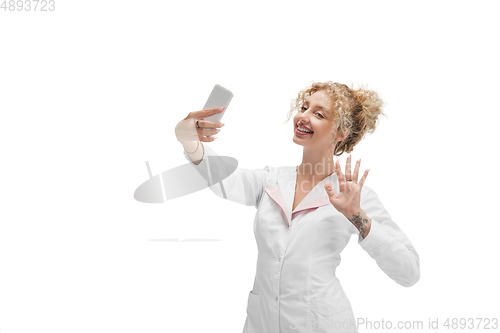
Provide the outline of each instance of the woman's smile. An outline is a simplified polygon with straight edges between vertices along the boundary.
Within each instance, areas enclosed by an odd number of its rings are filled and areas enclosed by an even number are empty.
[[[302,136],[309,135],[311,134],[312,136],[312,133],[301,132],[298,128],[297,128],[295,132],[297,135]]]
[[[314,132],[309,129],[304,127],[299,124],[297,124],[297,127],[295,131],[297,135],[303,136],[308,135],[313,133]]]

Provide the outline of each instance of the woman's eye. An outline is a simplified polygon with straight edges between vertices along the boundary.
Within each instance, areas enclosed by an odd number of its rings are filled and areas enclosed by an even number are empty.
[[[301,109],[301,111],[306,111],[307,109],[307,107],[303,106],[299,109]],[[322,118],[324,118],[324,116],[320,113],[318,112],[317,114]]]

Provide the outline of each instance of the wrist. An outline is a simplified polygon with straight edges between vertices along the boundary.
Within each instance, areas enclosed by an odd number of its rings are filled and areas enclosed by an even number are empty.
[[[184,151],[190,155],[195,154],[199,149],[202,145],[200,141],[184,141],[182,143]]]
[[[364,239],[368,234],[371,228],[371,220],[367,215],[365,211],[360,208],[355,210],[351,210],[350,213],[344,215],[358,230],[363,238]]]
[[[358,208],[352,209],[342,212],[342,213],[345,217],[349,219],[354,215],[360,214],[361,216],[366,215],[366,214],[359,206]]]

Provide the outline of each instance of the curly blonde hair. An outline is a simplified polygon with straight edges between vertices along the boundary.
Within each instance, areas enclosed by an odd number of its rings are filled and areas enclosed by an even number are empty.
[[[377,93],[362,86],[356,89],[350,88],[346,85],[330,81],[325,82],[313,82],[311,86],[299,92],[297,97],[290,102],[290,110],[287,115],[287,119],[285,122],[289,121],[295,111],[299,111],[303,105],[306,98],[319,91],[325,91],[330,100],[334,106],[333,115],[335,125],[332,130],[333,138],[329,145],[334,146],[334,156],[340,156],[343,152],[351,153],[355,145],[364,138],[367,133],[373,133],[378,123],[379,115],[387,116],[383,112],[384,103]],[[341,141],[337,145],[335,141],[336,134],[347,129],[349,130],[349,134]]]

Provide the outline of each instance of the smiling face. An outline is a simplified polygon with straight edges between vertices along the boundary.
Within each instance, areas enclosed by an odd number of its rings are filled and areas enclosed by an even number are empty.
[[[307,147],[328,147],[330,143],[332,136],[331,132],[334,125],[334,114],[332,108],[332,104],[324,90],[321,90],[314,93],[306,99],[299,111],[294,117],[294,132],[293,141],[297,144]],[[313,133],[307,133],[299,131],[300,127],[308,129]]]

